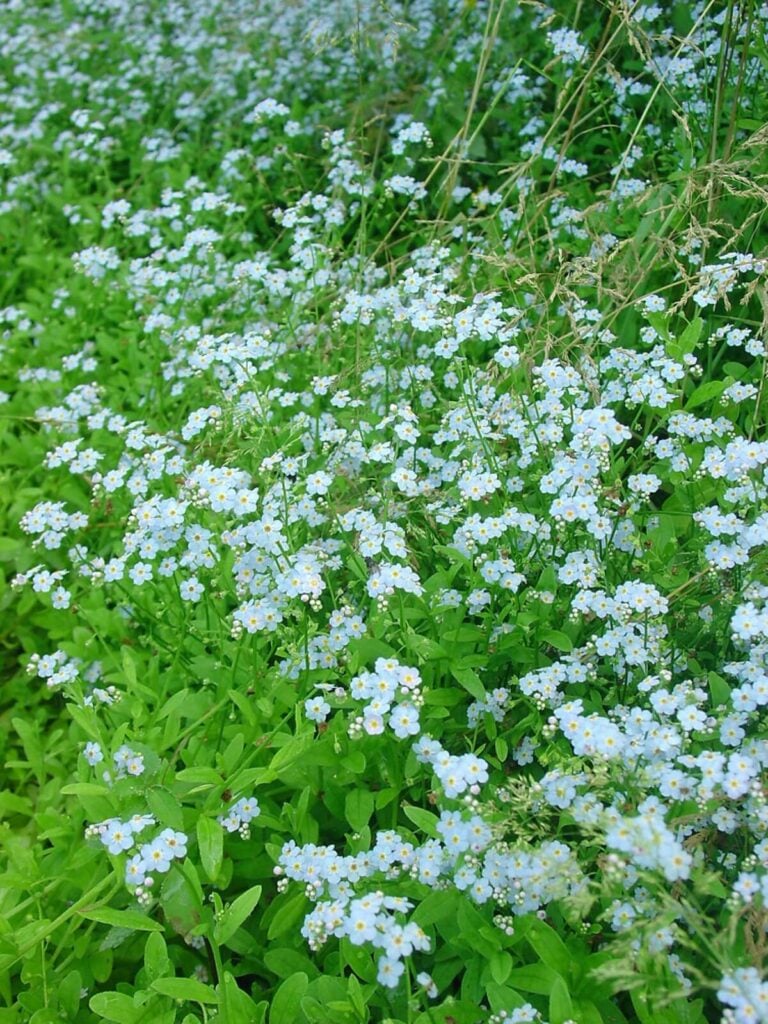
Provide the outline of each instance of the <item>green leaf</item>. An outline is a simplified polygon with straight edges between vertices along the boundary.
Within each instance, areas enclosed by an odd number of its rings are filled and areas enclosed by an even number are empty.
[[[374,983],[377,971],[370,948],[363,945],[354,945],[347,939],[341,939],[340,950],[343,960],[357,976],[369,983]],[[324,979],[327,981],[332,979]]]
[[[431,837],[435,838],[437,834],[436,826],[438,819],[436,815],[422,808],[408,804],[403,804],[402,809],[411,822]]]
[[[191,767],[182,770],[176,773],[176,780],[187,783],[194,784],[206,783],[217,786],[222,784],[222,777],[215,769],[208,767]]]
[[[729,703],[731,695],[731,689],[726,680],[711,670],[708,674],[709,689],[714,706],[726,705]]]
[[[489,959],[489,965],[492,977],[495,982],[500,985],[504,984],[509,976],[513,963],[512,958],[507,952],[499,952]]]
[[[145,1014],[143,1008],[135,1006],[132,999],[127,995],[113,991],[94,994],[89,1001],[89,1008],[101,1018],[116,1024],[137,1024]]]
[[[177,712],[183,712],[184,708],[189,705],[189,701],[192,691],[188,688],[184,688],[171,696],[165,703],[156,716],[158,721],[164,720],[167,717]]]
[[[459,897],[458,892],[432,892],[424,898],[414,910],[413,920],[423,928],[455,917]]]
[[[22,742],[24,752],[39,784],[44,785],[46,777],[45,764],[41,742],[36,726],[21,718],[12,718],[12,724]]]
[[[558,580],[556,572],[553,566],[549,564],[542,570],[537,583],[537,590],[545,592],[557,592]]]
[[[348,991],[350,1002],[353,1008],[362,1021],[366,1016],[366,1005],[361,986],[357,978],[352,974],[348,981]]]
[[[70,1020],[76,1017],[81,1000],[82,984],[82,976],[80,972],[76,970],[72,970],[61,980],[57,982],[57,993],[61,1007],[65,1012]]]
[[[340,758],[340,764],[348,771],[353,774],[362,774],[367,764],[365,756],[360,750],[354,750]]]
[[[558,975],[554,970],[542,963],[515,968],[510,971],[507,981],[509,985],[524,992],[531,992],[537,994],[548,995]]]
[[[408,649],[413,651],[422,659],[426,661],[431,660],[437,660],[448,657],[448,653],[444,647],[439,643],[427,637],[422,636],[414,632],[410,632],[407,638],[406,645]]]
[[[369,822],[374,810],[374,795],[363,789],[353,788],[346,794],[344,807],[346,819],[355,832],[360,832]]]
[[[315,742],[312,734],[304,734],[288,740],[272,757],[269,767],[272,774],[276,775],[287,770],[300,762],[305,761],[308,750]]]
[[[214,989],[210,986],[191,978],[171,977],[161,977],[152,982],[152,988],[159,993],[175,999],[213,1005],[218,1003],[219,999]]]
[[[171,966],[167,951],[167,947],[163,935],[157,932],[152,932],[147,939],[144,951],[144,964],[149,980],[153,981],[172,972]]]
[[[479,964],[479,957],[489,958],[499,952],[501,943],[501,933],[496,929],[491,928],[483,916],[465,897],[459,903],[455,922],[448,924],[452,935],[451,942],[464,953],[471,949],[473,955],[473,959],[477,959]]]
[[[189,934],[200,921],[202,908],[202,893],[199,886],[199,880],[192,864],[187,861],[172,869],[166,876],[161,887],[160,901],[166,918],[177,933],[184,935]]]
[[[31,817],[33,813],[33,807],[32,803],[29,799],[21,797],[7,791],[2,791],[0,794],[0,809],[10,814],[19,814],[27,817]]]
[[[59,791],[62,795],[93,796],[101,796],[108,795],[111,791],[105,786],[100,784],[84,782],[74,783],[62,787]]]
[[[509,1014],[509,1011],[523,1006],[529,1000],[518,992],[506,985],[500,985],[492,981],[488,981],[485,986],[486,995],[491,1009],[497,1013],[502,1009]]]
[[[300,1006],[302,1013],[311,1024],[329,1024],[327,1006],[310,996],[305,996],[302,1000]]]
[[[544,630],[539,634],[540,639],[549,645],[562,652],[569,653],[573,650],[573,642],[564,632],[557,630],[550,629]]]
[[[533,921],[527,936],[527,940],[544,964],[561,975],[567,975],[572,962],[573,958],[562,940],[552,928],[544,922],[537,919]]]
[[[281,983],[273,998],[269,1014],[269,1024],[295,1024],[300,1020],[299,1013],[301,1001],[306,992],[309,982],[308,976],[302,972],[298,972]]]
[[[566,984],[562,977],[558,977],[554,982],[549,997],[549,1010],[550,1024],[562,1024],[573,1017],[573,1007],[571,998]]]
[[[471,559],[456,548],[446,545],[435,544],[432,549],[435,553],[444,555],[450,562],[455,563],[461,566],[471,566]],[[463,110],[459,122],[463,117]]]
[[[230,906],[226,908],[214,929],[214,939],[221,944],[226,944],[255,908],[261,896],[262,890],[261,885],[256,885],[237,897]]]
[[[450,689],[431,689],[426,691],[423,695],[424,705],[428,707],[453,707],[465,700],[463,693],[459,689],[452,688]]]
[[[468,646],[483,643],[485,635],[479,627],[465,624],[453,629],[449,629],[443,632],[441,636],[441,640]]]
[[[694,883],[696,891],[722,899],[727,899],[728,895],[728,891],[716,874],[708,872],[702,872],[701,874],[697,873],[694,877]]]
[[[346,560],[346,565],[352,575],[361,581],[366,582],[368,578],[368,571],[364,559],[357,554],[353,554]]]
[[[485,690],[481,680],[477,674],[472,668],[456,666],[451,668],[451,673],[466,691],[477,700],[484,700],[486,696]]]
[[[697,316],[687,325],[677,342],[678,349],[684,354],[689,354],[695,349],[701,336],[704,324],[703,319]]]
[[[400,790],[392,787],[387,787],[380,790],[375,794],[375,806],[378,811],[386,807],[398,798]]]
[[[258,1007],[252,1001],[239,987],[231,973],[225,972],[222,982],[219,988],[221,1009],[220,1017],[222,1024],[261,1024],[265,1018],[265,1003],[260,1003]]]
[[[234,771],[242,754],[244,747],[244,737],[242,732],[238,732],[230,742],[221,757],[221,764],[223,769],[228,773]]]
[[[163,932],[163,925],[153,920],[141,912],[134,910],[120,910],[106,907],[82,911],[81,916],[89,920],[134,931]]]
[[[743,364],[731,361],[726,361],[723,365],[723,370],[726,375],[736,381],[743,381],[747,374],[747,367]]]
[[[4,536],[0,536],[0,561],[12,561],[24,550],[20,541],[10,537]]]
[[[275,949],[269,948],[263,957],[264,965],[279,978],[284,979],[295,973],[302,971],[313,977],[317,975],[317,969],[307,956],[293,949],[285,947]]]
[[[305,914],[309,904],[304,892],[299,891],[288,895],[280,896],[271,903],[268,914],[265,914],[263,925],[268,924],[267,938],[270,940],[289,933]]]
[[[196,829],[202,867],[208,880],[214,882],[219,874],[223,859],[223,842],[224,834],[221,826],[217,821],[202,815],[198,820]]]
[[[358,659],[358,664],[365,664],[373,662],[380,657],[389,658],[397,655],[395,649],[382,641],[368,637],[364,637],[359,639],[353,639],[348,646],[350,652],[356,654]],[[365,574],[365,578],[367,581],[368,574],[366,569]]]
[[[131,653],[127,647],[122,647],[122,662],[123,672],[127,681],[129,688],[133,686],[137,683],[137,673],[134,659]]]
[[[591,1000],[578,1000],[574,999],[571,1016],[582,1024],[604,1024],[604,1019],[598,1007]],[[605,1019],[613,1021],[623,1020],[623,1018],[614,1017],[615,1009],[610,1003],[606,1011],[612,1015]]]
[[[258,720],[251,703],[245,695],[235,690],[228,690],[227,695],[232,702],[237,706],[246,724],[250,726],[255,726]]]
[[[647,993],[640,989],[629,990],[633,1008],[639,1020],[644,1024],[661,1024],[657,1015],[651,1010]]]
[[[148,790],[146,795],[149,808],[162,825],[180,831],[184,829],[184,823],[182,810],[177,799],[164,787],[153,787]]]
[[[726,386],[725,382],[721,380],[710,380],[703,383],[695,389],[685,404],[685,410],[689,411],[710,401],[720,396]]]

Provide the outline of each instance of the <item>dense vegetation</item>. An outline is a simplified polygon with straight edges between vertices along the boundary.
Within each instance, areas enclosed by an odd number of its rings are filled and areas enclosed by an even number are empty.
[[[4,784],[0,799],[0,1024],[109,1021],[119,1024],[521,1024],[748,1024],[768,1020],[768,733],[768,451],[766,379],[768,332],[768,7],[757,0],[681,3],[484,0],[6,0],[0,11],[0,220],[2,725]]]

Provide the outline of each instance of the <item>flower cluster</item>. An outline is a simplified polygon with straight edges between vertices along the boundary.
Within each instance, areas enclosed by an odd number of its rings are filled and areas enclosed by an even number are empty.
[[[112,818],[90,826],[86,830],[86,837],[97,837],[111,855],[130,854],[125,864],[125,881],[128,886],[136,888],[136,897],[148,899],[148,891],[152,889],[155,881],[152,872],[164,874],[169,871],[174,860],[186,858],[188,840],[185,833],[168,828],[161,830],[152,840],[140,844],[137,837],[147,829],[158,824],[151,815],[137,814],[126,820]],[[136,847],[138,852],[131,853]]]
[[[261,812],[258,802],[254,797],[243,797],[231,805],[225,814],[218,817],[218,821],[228,833],[239,832],[242,838],[248,838],[250,834],[249,825]]]
[[[190,902],[224,849],[215,887],[250,888],[277,867],[277,891],[225,940],[234,913],[194,910],[185,926],[215,951],[223,999],[231,977],[307,981],[306,1005],[342,1017],[358,996],[346,966],[362,976],[370,1020],[397,1013],[370,983],[393,990],[418,958],[416,1001],[446,995],[437,1015],[449,1020],[454,994],[496,1024],[576,1017],[610,1016],[623,979],[563,994],[577,974],[537,948],[547,919],[563,932],[569,959],[628,963],[628,988],[658,975],[673,998],[718,973],[725,1024],[767,1018],[760,952],[767,897],[768,443],[765,439],[764,196],[757,146],[765,71],[759,41],[768,26],[766,5],[737,5],[616,3],[609,30],[585,22],[588,5],[514,4],[489,21],[488,5],[452,0],[331,0],[327,4],[234,0],[153,1],[11,0],[0,12],[9,93],[0,105],[0,234],[30,247],[8,270],[0,327],[4,425],[27,478],[10,496],[20,539],[3,538],[0,559],[11,563],[20,657],[36,687],[13,680],[7,691],[20,709],[8,764],[20,791],[7,808],[36,825],[115,814],[85,832],[125,865],[125,880],[143,908],[157,892],[175,929],[172,862],[189,854]],[[54,829],[29,846],[41,870],[70,871]],[[438,916],[442,898],[477,941],[479,964]],[[695,906],[729,938],[695,944]],[[158,980],[133,1003],[162,1017]],[[168,962],[191,975],[203,962],[178,946]],[[102,982],[75,952],[84,988]],[[197,843],[172,827],[198,819]],[[74,786],[50,783],[77,763]],[[647,1018],[668,1009],[648,991]],[[26,1013],[72,1012],[20,1001]],[[311,980],[303,939],[319,962]],[[133,814],[138,793],[154,815]],[[367,977],[363,945],[379,962]],[[703,1015],[718,1014],[713,987]]]

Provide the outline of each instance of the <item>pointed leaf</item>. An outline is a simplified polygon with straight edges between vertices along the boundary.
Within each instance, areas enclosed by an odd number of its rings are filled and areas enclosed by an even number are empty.
[[[238,896],[233,902],[223,913],[221,918],[214,928],[214,939],[220,944],[226,944],[229,940],[250,915],[256,906],[261,896],[262,887],[257,885]]]

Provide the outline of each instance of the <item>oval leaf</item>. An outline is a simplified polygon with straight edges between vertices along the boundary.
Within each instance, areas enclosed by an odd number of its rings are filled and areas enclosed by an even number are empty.
[[[113,991],[94,994],[89,1001],[89,1007],[97,1016],[114,1024],[134,1024],[139,1020],[143,1013],[142,1009],[135,1006],[132,999],[125,994]]]
[[[160,994],[176,999],[214,1005],[218,1003],[218,996],[212,987],[190,978],[167,977],[159,978],[152,982],[152,988]]]
[[[307,989],[309,982],[308,976],[302,972],[297,972],[282,983],[277,990],[272,1001],[269,1018],[270,1024],[286,1024],[290,1021],[296,1021],[300,1019],[299,1012],[301,1000]]]

